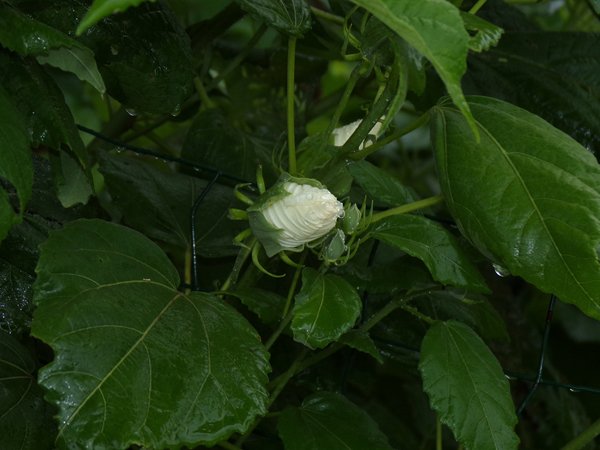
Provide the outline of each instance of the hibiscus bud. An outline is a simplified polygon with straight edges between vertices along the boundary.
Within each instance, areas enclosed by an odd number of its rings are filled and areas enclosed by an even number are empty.
[[[358,120],[341,127],[335,128],[332,133],[333,139],[333,145],[339,147],[343,146],[357,129],[362,122],[362,120]],[[369,136],[374,136],[375,139],[367,138],[359,144],[359,151],[366,147],[370,146],[373,142],[379,136],[385,116],[382,116],[369,132]]]
[[[300,251],[304,245],[314,241],[324,236],[335,227],[338,218],[343,217],[344,211],[342,203],[316,180],[294,178],[286,174],[253,205],[248,208],[249,222],[253,232],[265,249],[268,256],[272,256],[282,250]]]

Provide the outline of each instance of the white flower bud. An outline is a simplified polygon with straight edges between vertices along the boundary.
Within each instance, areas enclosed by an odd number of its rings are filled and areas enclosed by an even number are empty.
[[[289,178],[294,181],[283,180],[265,193],[265,199],[248,209],[250,225],[255,235],[265,248],[267,255],[271,256],[282,250],[299,250],[306,244],[324,236],[335,227],[337,219],[343,217],[344,211],[342,203],[338,201],[336,197],[314,180],[297,180]],[[310,181],[310,183],[302,183],[302,181]]]
[[[333,145],[339,147],[344,145],[359,126],[362,122],[362,120],[358,120],[351,123],[341,127],[335,128],[332,133],[333,138],[334,140]],[[373,135],[376,139],[378,137],[382,127],[382,122],[386,116],[383,116],[373,127],[370,131],[368,135]],[[359,144],[359,150],[369,146],[373,143],[369,138]]]

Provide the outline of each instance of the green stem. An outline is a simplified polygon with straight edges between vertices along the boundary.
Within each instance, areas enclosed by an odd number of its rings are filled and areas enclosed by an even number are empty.
[[[208,109],[215,107],[215,103],[210,99],[200,77],[194,77],[194,85],[201,101],[201,105]]]
[[[298,368],[309,350],[305,347],[286,371],[275,380],[277,381],[273,390],[267,403],[267,411],[271,407],[292,377],[299,371]],[[249,437],[263,418],[258,418],[248,430],[236,441],[236,445],[241,447],[247,438]]]
[[[286,317],[290,308],[292,299],[294,295],[304,264],[307,254],[306,249],[302,254],[295,272],[293,278],[292,282],[289,289],[288,294],[282,316]]]
[[[233,267],[227,278],[221,287],[220,291],[227,291],[237,280],[237,278],[243,266],[251,254],[251,250],[257,240],[253,239],[247,247],[243,247],[235,262]]]
[[[311,6],[311,10],[312,12],[315,16],[331,22],[334,23],[342,25],[344,24],[345,20],[344,18],[322,10],[315,7]]]
[[[421,209],[423,209],[440,203],[444,200],[442,195],[438,195],[430,197],[421,200],[403,205],[393,208],[372,215],[371,223],[377,222],[387,217],[397,215],[404,214]]]
[[[442,425],[440,420],[439,415],[436,414],[436,450],[443,450],[442,437]]]
[[[291,175],[296,175],[296,159],[295,136],[295,122],[294,117],[295,95],[294,83],[295,64],[296,36],[290,36],[288,43],[287,66],[287,123],[288,139],[289,161],[288,169]]]
[[[406,126],[398,129],[385,138],[361,150],[348,154],[348,157],[353,160],[361,160],[388,144],[424,125],[429,121],[430,117],[429,111],[417,118],[417,119]]]
[[[361,75],[362,69],[362,65],[357,65],[352,71],[348,80],[345,87],[343,94],[340,100],[332,117],[327,133],[329,135],[338,124],[339,121],[355,87]]]
[[[600,435],[600,419],[595,422],[582,433],[563,447],[562,450],[578,450],[582,449],[589,443],[593,441],[596,437]]]
[[[406,304],[402,304],[404,305],[401,305],[401,309],[407,312],[430,325],[436,324],[436,320],[432,318],[427,315],[422,313],[416,308],[412,306]]]
[[[487,0],[478,0],[471,8],[469,11],[470,14],[476,14],[480,9],[480,8],[484,6]]]
[[[254,48],[259,41],[267,30],[268,29],[267,25],[263,23],[256,32],[251,38],[246,45],[228,65],[219,73],[217,77],[212,80],[208,86],[207,91],[214,89],[217,85],[243,61]]]

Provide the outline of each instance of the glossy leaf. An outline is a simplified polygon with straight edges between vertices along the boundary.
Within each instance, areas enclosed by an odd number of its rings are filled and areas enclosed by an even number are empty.
[[[473,33],[470,38],[469,45],[470,49],[476,52],[481,52],[486,51],[490,48],[497,45],[503,33],[503,29],[473,14],[465,12],[461,12],[461,16],[463,20],[466,29]]]
[[[97,67],[93,52],[88,48],[56,29],[34,19],[3,3],[0,6],[0,44],[5,47],[18,53],[23,56],[35,56],[41,64],[47,64],[72,73],[82,80],[88,82],[101,93],[105,93],[105,86]]]
[[[447,285],[462,287],[477,291],[484,292],[488,291],[487,285],[467,254],[460,246],[455,237],[442,226],[431,220],[421,216],[403,214],[382,219],[373,225],[370,232],[372,237],[395,247],[423,261],[430,271],[435,280]]]
[[[472,56],[469,62],[470,69],[465,80],[465,88],[467,92],[495,97],[512,103],[538,115],[565,132],[596,153],[597,158],[600,154],[600,58],[589,56],[598,54],[600,46],[600,33],[548,32],[517,32],[511,31],[504,34],[497,47],[491,48],[488,52]]]
[[[295,36],[300,36],[310,29],[311,24],[310,9],[307,2],[303,0],[237,0],[241,7],[250,14],[282,32]]]
[[[81,34],[90,27],[107,16],[124,11],[130,7],[136,6],[147,0],[94,0],[88,11],[79,24],[77,28],[77,35]]]
[[[0,330],[0,447],[4,450],[49,450],[54,448],[52,444],[55,428],[52,419],[52,411],[49,405],[44,402],[42,390],[37,385],[34,374],[35,364],[29,352],[14,338]]]
[[[59,407],[59,431],[57,442],[60,447],[125,448],[134,443],[153,448],[210,445],[248,428],[257,414],[264,414],[267,395],[264,386],[269,368],[266,352],[260,343],[258,335],[242,316],[221,300],[206,293],[185,294],[178,291],[179,276],[165,254],[143,235],[121,226],[98,220],[79,220],[52,234],[42,246],[35,289],[36,308],[31,333],[50,345],[55,353],[55,361],[40,370],[39,381],[48,391],[47,399]]]
[[[352,162],[348,168],[355,181],[362,187],[366,194],[378,204],[382,204],[386,206],[396,206],[415,201],[416,197],[414,193],[397,179],[385,171],[366,161]]]
[[[161,169],[138,159],[124,156],[111,156],[105,153],[100,160],[101,164],[100,169],[105,178],[107,188],[126,223],[153,238],[183,248],[189,248],[191,244],[191,211],[195,202],[207,184],[205,180]],[[239,247],[233,244],[233,239],[248,223],[231,221],[227,216],[229,207],[234,206],[234,196],[231,188],[215,184],[211,188],[198,210],[196,217],[198,251],[201,255],[209,257],[232,255],[239,253]]]
[[[322,274],[315,270],[307,267],[302,271],[302,284],[300,292],[296,296],[291,327],[295,340],[304,344],[311,348],[322,348],[337,339],[354,325],[361,311],[361,301],[355,289],[339,276],[327,274]]]
[[[12,225],[21,221],[23,212],[31,196],[33,180],[33,169],[31,160],[29,142],[26,124],[19,110],[15,107],[6,91],[0,85],[0,178],[2,182],[0,189],[0,241],[5,238]],[[13,202],[8,193],[15,193],[19,201]]]
[[[514,431],[517,420],[508,382],[499,363],[486,345],[468,326],[454,321],[436,323],[428,331],[422,343],[419,369],[423,379],[423,388],[429,397],[431,406],[439,414],[440,420],[452,430],[457,440],[468,449],[487,450],[514,450],[518,449],[519,439]]]
[[[597,249],[600,239],[600,166],[592,155],[572,139],[535,115],[502,101],[483,97],[472,97],[470,101],[482,136],[480,144],[475,142],[465,121],[453,107],[440,106],[435,110],[433,122],[435,152],[442,187],[447,205],[465,236],[488,257],[507,269],[511,274],[520,276],[545,292],[555,293],[562,301],[574,304],[591,317],[600,318],[600,266]]]
[[[366,412],[340,394],[329,392],[319,392],[306,398],[300,407],[291,407],[284,410],[280,418],[278,428],[286,450],[391,450],[387,438],[380,430],[378,426]]]
[[[469,44],[469,36],[465,29],[458,9],[453,5],[445,0],[423,0],[416,2],[412,0],[352,0],[352,2],[364,8],[389,27],[430,61],[443,81],[452,99],[474,128],[472,116],[461,89],[460,80],[466,70],[466,61]]]

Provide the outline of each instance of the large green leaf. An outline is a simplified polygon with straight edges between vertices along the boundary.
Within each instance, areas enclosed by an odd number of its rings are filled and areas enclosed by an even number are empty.
[[[370,231],[372,237],[395,247],[423,261],[429,269],[434,279],[444,284],[467,288],[475,291],[488,292],[487,285],[467,254],[461,247],[455,237],[442,226],[431,220],[421,216],[404,214],[385,218],[373,225]]]
[[[94,56],[91,50],[60,31],[39,21],[35,20],[4,3],[0,3],[0,44],[5,47],[24,56],[34,55],[40,63],[47,64],[72,73],[83,81],[87,81],[103,94],[105,90],[104,82],[98,70]]]
[[[485,53],[474,55],[469,60],[469,71],[465,78],[465,91],[503,99],[539,115],[595,152],[600,158],[600,59],[599,55],[600,33],[546,32],[512,32],[504,34],[497,47]]]
[[[309,30],[311,25],[310,10],[308,3],[304,0],[236,0],[243,9],[259,19],[264,21],[269,25],[285,33],[296,36],[302,35]]]
[[[4,67],[0,75],[0,82],[11,96],[15,105],[21,112],[26,121],[32,148],[43,146],[61,153],[51,157],[58,196],[64,206],[69,207],[79,203],[85,203],[93,191],[84,169],[87,165],[88,160],[83,143],[74,122],[73,116],[65,102],[61,91],[51,77],[34,61],[23,59],[14,54],[0,51],[0,66]]]
[[[441,421],[452,430],[457,440],[469,450],[517,450],[519,439],[513,429],[517,422],[508,382],[499,363],[486,345],[468,326],[454,321],[437,323],[429,329],[422,343],[419,368],[423,379],[423,388],[429,397],[432,408],[438,412]]]
[[[9,230],[13,224],[20,222],[24,210],[31,196],[33,180],[33,170],[26,124],[19,110],[15,107],[6,91],[0,85],[0,214],[0,241],[5,238]],[[13,202],[9,196],[15,189],[18,202]]]
[[[256,416],[265,412],[267,374],[269,367],[267,356],[256,332],[242,316],[220,299],[206,293],[185,294],[177,290],[179,276],[165,254],[143,235],[121,226],[98,220],[79,220],[52,234],[42,247],[34,293],[37,306],[32,326],[32,334],[50,345],[54,349],[55,360],[40,371],[39,381],[48,391],[47,399],[59,407],[59,430],[57,445],[70,448],[125,448],[134,443],[153,448],[192,446],[200,443],[209,445],[248,428]]]
[[[443,81],[452,99],[474,128],[474,123],[467,103],[462,92],[460,81],[466,70],[466,62],[469,46],[469,35],[465,29],[458,9],[447,0],[352,0],[352,2],[366,9],[395,32],[426,57],[432,64]]]
[[[77,28],[77,35],[81,34],[90,27],[105,17],[117,13],[124,11],[130,7],[138,5],[146,0],[94,0],[88,11],[79,24]]]
[[[52,443],[55,432],[55,426],[52,420],[52,412],[50,406],[44,402],[42,390],[37,385],[34,374],[35,364],[29,352],[14,338],[0,330],[0,447],[4,450],[49,450],[53,448]]]
[[[340,394],[329,392],[319,392],[306,398],[300,407],[292,407],[285,409],[280,418],[278,428],[286,450],[391,450],[387,438],[380,430],[378,426],[366,412]]]
[[[120,14],[108,17],[91,28],[81,36],[80,40],[90,47],[96,55],[100,71],[106,82],[108,92],[133,113],[141,112],[171,114],[178,114],[184,101],[188,98],[193,89],[192,82],[195,75],[189,39],[181,25],[165,2],[150,3],[146,2],[134,9],[130,9]],[[63,10],[67,15],[72,8],[71,2],[61,4],[60,14]]]
[[[462,231],[482,252],[514,274],[522,277],[543,291],[556,294],[561,300],[575,304],[588,315],[600,319],[600,267],[597,250],[600,240],[600,168],[593,155],[572,139],[535,115],[502,101],[483,97],[474,97],[469,100],[481,134],[481,143],[475,142],[465,121],[454,107],[441,105],[435,109],[433,123],[435,153],[442,188],[447,205]]]
[[[359,161],[348,164],[348,169],[356,182],[362,187],[365,192],[374,202],[387,206],[397,206],[406,203],[412,202],[416,200],[415,194],[408,188],[402,184],[399,180],[383,170],[366,161]]]
[[[104,175],[108,191],[127,224],[141,231],[150,237],[183,248],[189,248],[191,244],[191,212],[195,202],[208,183],[204,180],[173,172],[169,169],[163,170],[137,158],[122,156],[110,156],[106,154],[101,156],[101,171]],[[239,253],[239,247],[234,245],[233,239],[247,224],[231,221],[227,216],[229,207],[234,206],[234,197],[231,189],[215,183],[201,204],[196,215],[196,225],[198,250],[201,255],[209,257],[232,255]]]
[[[313,348],[321,348],[337,339],[354,325],[361,311],[361,300],[356,290],[342,278],[335,275],[323,274],[307,266],[302,273],[302,286],[300,292],[296,295],[291,326],[295,340]]]
[[[38,257],[38,246],[47,238],[48,226],[43,220],[36,220],[26,217],[24,221],[11,229],[10,233],[0,246],[0,331],[4,331],[17,336],[28,333],[33,309],[32,297],[33,297],[32,287],[35,277],[35,268]]]

